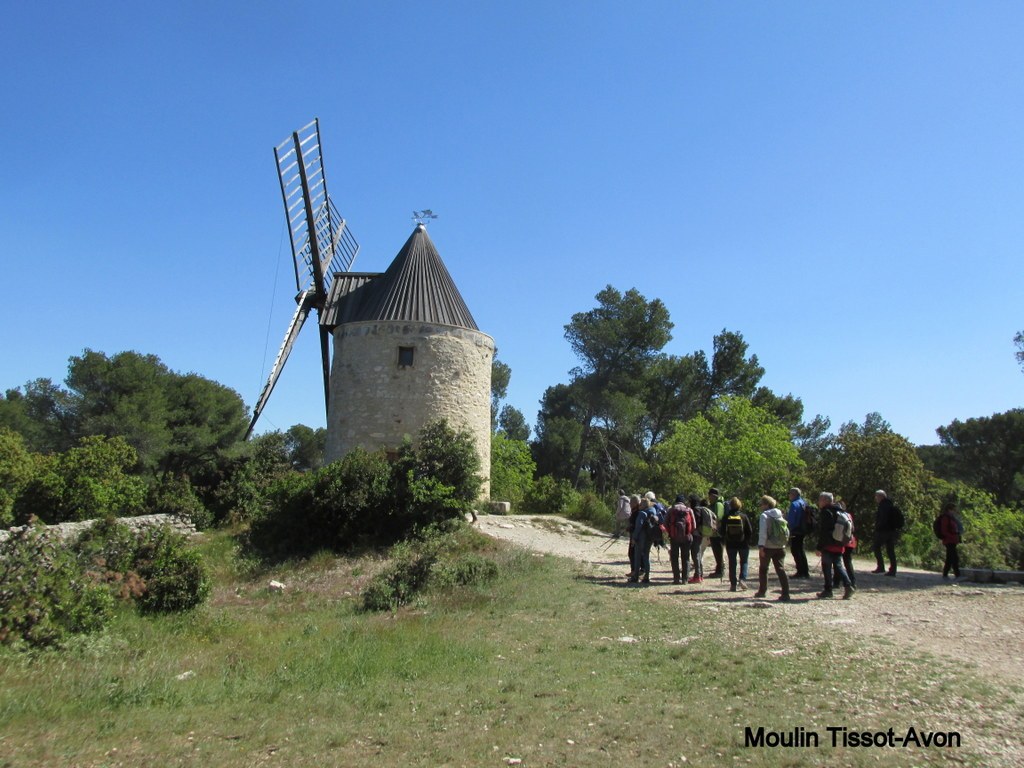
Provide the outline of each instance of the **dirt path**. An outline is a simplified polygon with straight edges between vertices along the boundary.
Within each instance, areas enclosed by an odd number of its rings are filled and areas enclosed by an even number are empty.
[[[658,563],[652,554],[651,586],[641,587],[660,597],[702,602],[709,610],[761,601],[771,609],[811,621],[821,628],[833,627],[933,653],[971,667],[1000,683],[1024,683],[1024,653],[1020,635],[1024,628],[1024,586],[943,582],[938,574],[906,568],[895,578],[868,573],[874,562],[856,561],[858,591],[852,601],[814,599],[821,587],[821,577],[791,581],[792,603],[753,600],[757,577],[757,549],[752,550],[750,564],[750,591],[730,593],[728,581],[707,580],[702,585],[673,585],[667,552],[662,552]],[[558,555],[586,563],[610,582],[624,582],[628,568],[626,539],[611,540],[607,535],[560,517],[480,516],[479,527],[485,533],[533,550]],[[777,596],[778,584],[773,572],[769,579],[769,599]],[[709,550],[704,558],[706,566],[713,563]]]

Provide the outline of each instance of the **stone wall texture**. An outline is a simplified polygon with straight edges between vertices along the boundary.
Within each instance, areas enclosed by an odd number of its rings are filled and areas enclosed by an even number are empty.
[[[490,455],[490,390],[494,341],[479,331],[441,325],[391,322],[366,322],[341,325],[334,330],[334,356],[331,377],[328,434],[326,461],[334,461],[357,447],[372,451],[397,449],[408,435],[411,439],[429,422],[445,419],[454,429],[469,431],[475,442],[484,481],[482,497],[489,497]],[[399,366],[399,348],[413,348],[413,365]]]
[[[195,527],[189,520],[177,515],[161,514],[134,517],[118,518],[118,522],[137,532],[149,528],[159,528],[166,525],[176,532],[188,536],[193,536],[198,533]],[[47,536],[53,536],[62,541],[75,539],[96,522],[94,519],[88,521],[70,522],[46,526]],[[10,535],[7,530],[0,530],[0,541],[7,539]]]

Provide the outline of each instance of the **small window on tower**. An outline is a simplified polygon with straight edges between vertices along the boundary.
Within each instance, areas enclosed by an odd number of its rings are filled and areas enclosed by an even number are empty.
[[[398,360],[398,367],[412,367],[414,362],[414,347],[399,347]]]

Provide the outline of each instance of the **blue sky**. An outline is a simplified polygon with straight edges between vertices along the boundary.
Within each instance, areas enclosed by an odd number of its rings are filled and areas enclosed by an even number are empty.
[[[1024,377],[1014,359],[1013,334],[1024,327],[1020,273],[1024,216],[1024,6],[1018,3],[613,3],[607,2],[271,3],[27,3],[6,1],[0,33],[0,138],[0,257],[3,261],[1,389],[41,377],[63,380],[69,358],[85,349],[154,353],[176,371],[194,371],[229,385],[254,404],[293,309],[294,285],[271,147],[318,115],[330,191],[363,247],[355,269],[382,272],[411,232],[413,209],[433,208],[432,237],[479,324],[513,370],[510,399],[532,422],[545,387],[567,379],[574,360],[562,334],[572,313],[588,310],[606,283],[664,299],[675,323],[672,354],[707,349],[720,329],[740,330],[766,369],[765,384],[840,424],[877,410],[911,441],[932,443],[939,425],[1021,406]],[[266,429],[324,422],[316,333],[306,330],[259,425]]]

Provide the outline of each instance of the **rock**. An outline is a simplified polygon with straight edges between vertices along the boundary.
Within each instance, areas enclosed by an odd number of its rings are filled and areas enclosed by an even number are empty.
[[[282,592],[286,589],[286,585],[283,583],[275,580],[271,580],[268,585],[268,590],[272,592]]]
[[[511,511],[511,503],[507,501],[490,501],[488,507],[490,514],[501,515],[508,515]]]

